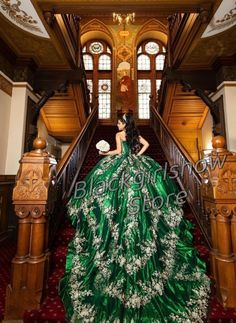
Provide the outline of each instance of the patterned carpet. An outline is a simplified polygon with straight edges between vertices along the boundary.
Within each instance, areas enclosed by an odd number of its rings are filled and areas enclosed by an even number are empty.
[[[37,323],[56,322],[54,323],[66,322],[64,309],[57,292],[58,281],[63,274],[64,270],[65,257],[68,243],[73,236],[74,230],[66,219],[58,233],[58,239],[55,244],[53,252],[53,264],[51,270],[51,274],[47,286],[45,297],[39,310],[24,311],[24,323]],[[107,140],[111,145],[111,149],[115,149],[115,144],[114,137],[118,128],[109,126],[104,126],[97,129],[79,176],[78,180],[82,180],[91,168],[103,157],[98,154],[95,145],[101,139]],[[14,253],[14,244],[8,242],[0,248],[1,265],[0,286],[0,317],[2,320],[6,286],[10,276],[9,269],[9,263]],[[232,323],[236,322],[236,310],[224,310],[218,302],[213,294],[209,308],[209,317],[208,322]],[[166,160],[164,155],[152,129],[147,126],[140,126],[141,135],[150,142],[150,146],[146,152],[149,155],[163,166]],[[196,224],[193,233],[195,246],[198,250],[201,257],[207,262],[209,272],[209,261],[208,250],[204,243],[201,232]],[[187,218],[194,222],[194,218],[187,205],[185,208],[185,214]]]

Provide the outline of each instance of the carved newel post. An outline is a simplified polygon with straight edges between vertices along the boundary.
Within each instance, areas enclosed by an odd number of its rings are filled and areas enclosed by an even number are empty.
[[[56,166],[56,161],[53,156],[44,150],[46,147],[46,141],[40,138],[36,138],[33,144],[34,150],[28,153],[24,154],[20,161],[20,166],[15,187],[13,191],[13,203],[15,206],[15,212],[19,219],[18,224],[18,237],[16,254],[12,261],[12,266],[11,281],[7,288],[5,319],[21,319],[25,309],[34,309],[39,308],[45,281],[46,281],[49,263],[48,238],[48,216],[52,209],[53,201],[55,196]]]
[[[223,148],[225,143],[224,137],[220,136],[213,137],[213,148],[208,164],[208,172],[203,181],[202,192],[205,212],[209,215],[211,232],[212,248],[210,253],[211,261],[211,269],[216,285],[218,299],[224,307],[232,308],[236,307],[236,155]],[[217,167],[215,165],[218,160]]]

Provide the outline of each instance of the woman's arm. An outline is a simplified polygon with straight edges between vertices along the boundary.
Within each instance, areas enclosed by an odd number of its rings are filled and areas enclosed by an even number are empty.
[[[139,140],[140,142],[143,146],[141,150],[137,153],[138,156],[143,154],[147,149],[149,146],[149,144],[147,140],[146,140],[141,136],[139,136]]]
[[[99,151],[99,154],[102,155],[112,155],[121,154],[121,141],[119,133],[116,133],[116,149],[111,151],[105,152]]]

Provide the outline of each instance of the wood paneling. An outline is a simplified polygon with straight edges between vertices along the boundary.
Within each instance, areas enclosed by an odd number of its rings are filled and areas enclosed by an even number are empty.
[[[166,96],[166,100],[164,105],[163,116],[164,120],[194,160],[195,162],[200,156],[199,151],[202,145],[201,133],[201,129],[207,113],[208,112],[208,108],[200,98],[196,96],[193,92],[186,92],[182,91],[182,86],[177,83],[171,83],[167,85]]]
[[[67,93],[63,94],[58,94],[48,100],[41,111],[41,114],[49,134],[55,137],[55,138],[64,142],[70,142],[80,131],[85,123],[86,119],[84,108],[85,105],[84,100],[84,96],[82,92],[82,88],[81,84],[74,84],[69,86]]]

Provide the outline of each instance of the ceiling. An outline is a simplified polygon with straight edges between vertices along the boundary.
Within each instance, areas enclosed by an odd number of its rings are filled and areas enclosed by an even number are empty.
[[[86,22],[95,18],[99,19],[108,25],[112,25],[112,12],[131,12],[135,11],[136,16],[135,23],[140,26],[147,20],[153,18],[158,19],[163,23],[167,24],[167,17],[177,12],[199,12],[200,8],[206,10],[207,14],[206,20],[199,29],[181,64],[181,68],[191,68],[195,65],[200,66],[204,68],[210,65],[220,56],[229,56],[235,53],[236,49],[236,42],[234,41],[236,34],[236,29],[233,27],[216,35],[205,38],[201,38],[203,34],[206,30],[214,14],[222,3],[222,0],[171,0],[102,0],[34,0],[28,1],[6,0],[0,0],[0,36],[5,43],[11,50],[17,58],[32,59],[40,69],[58,69],[63,70],[70,69],[70,63],[61,43],[52,27],[47,24],[44,18],[44,11],[52,11],[55,13],[72,13],[77,14],[82,18],[81,23]],[[228,7],[220,10],[221,18],[218,13],[218,20],[222,20],[227,13]],[[232,0],[223,0],[228,2],[232,2],[232,7],[236,1]]]

